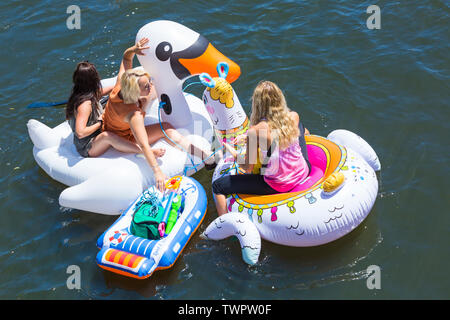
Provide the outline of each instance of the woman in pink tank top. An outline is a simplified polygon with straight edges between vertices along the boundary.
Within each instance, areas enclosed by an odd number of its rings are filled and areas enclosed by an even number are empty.
[[[279,192],[288,192],[294,188],[309,175],[309,168],[304,157],[303,157],[301,148],[297,140],[296,141],[283,150],[277,149],[268,159],[267,167],[260,172],[264,175],[264,181],[275,190]]]
[[[228,175],[218,179],[212,185],[216,206],[219,216],[227,212],[226,195],[234,193],[256,194],[261,195],[273,194],[281,192],[289,192],[308,176],[310,168],[306,153],[306,143],[303,151],[299,143],[299,136],[304,140],[303,133],[310,134],[300,123],[299,114],[288,109],[283,93],[275,83],[268,81],[261,81],[255,89],[252,98],[252,113],[250,118],[251,126],[246,136],[237,137],[237,141],[245,138],[247,149],[244,159],[239,159],[232,147],[225,145],[231,154],[235,157],[246,174],[242,175]],[[253,169],[259,155],[262,165],[261,174],[253,174]]]

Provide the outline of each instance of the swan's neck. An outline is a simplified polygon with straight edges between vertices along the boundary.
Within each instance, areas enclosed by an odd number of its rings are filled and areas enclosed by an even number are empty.
[[[163,122],[167,122],[176,128],[182,127],[186,126],[192,122],[192,116],[191,111],[182,90],[182,82],[178,81],[177,85],[174,86],[173,83],[168,85],[164,83],[159,83],[155,82],[155,88],[160,102],[166,102],[161,111],[161,118]]]

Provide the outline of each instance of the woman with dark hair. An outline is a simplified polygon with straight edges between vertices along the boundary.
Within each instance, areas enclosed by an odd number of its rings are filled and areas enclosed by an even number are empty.
[[[73,87],[66,109],[66,117],[74,133],[74,143],[77,150],[82,157],[96,157],[102,155],[111,147],[125,153],[142,153],[141,149],[137,144],[123,138],[111,132],[106,131],[102,132],[102,107],[99,102],[101,97],[111,91],[112,87],[106,88],[102,88],[99,75],[94,65],[86,61],[78,63],[77,67],[73,75]],[[164,149],[152,149],[155,156],[159,157],[163,155],[165,151]]]

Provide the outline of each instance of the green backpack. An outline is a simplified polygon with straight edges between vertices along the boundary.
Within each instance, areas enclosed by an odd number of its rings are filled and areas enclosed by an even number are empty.
[[[133,235],[152,240],[159,240],[161,237],[159,233],[158,227],[164,215],[164,207],[162,207],[161,203],[155,194],[147,192],[143,196],[141,200],[135,205],[135,212],[131,223],[130,230]],[[167,235],[171,231],[177,219],[178,212],[184,208],[184,200],[180,195],[176,195],[172,203],[169,218],[167,222],[166,231]]]
[[[160,239],[159,231],[158,230],[158,226],[162,219],[164,211],[158,198],[155,194],[150,192],[146,191],[143,195],[140,201],[135,205],[134,209],[134,213],[130,228],[131,233],[136,236],[148,239],[155,240]]]
[[[157,207],[157,210],[152,210],[155,208],[150,204],[144,203],[134,214],[130,230],[133,235],[144,238],[153,240],[157,240],[161,238],[158,230],[158,226],[162,220],[164,209],[160,206]]]

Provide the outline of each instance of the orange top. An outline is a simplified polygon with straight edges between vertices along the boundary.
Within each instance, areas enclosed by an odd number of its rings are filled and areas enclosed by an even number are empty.
[[[119,95],[119,93],[121,88],[119,80],[111,92],[107,103],[105,109],[103,116],[103,125],[102,130],[112,132],[126,139],[134,142],[135,140],[134,136],[131,130],[129,123],[125,122],[124,119],[130,112],[139,111],[145,118],[145,112],[136,104],[125,104]]]

